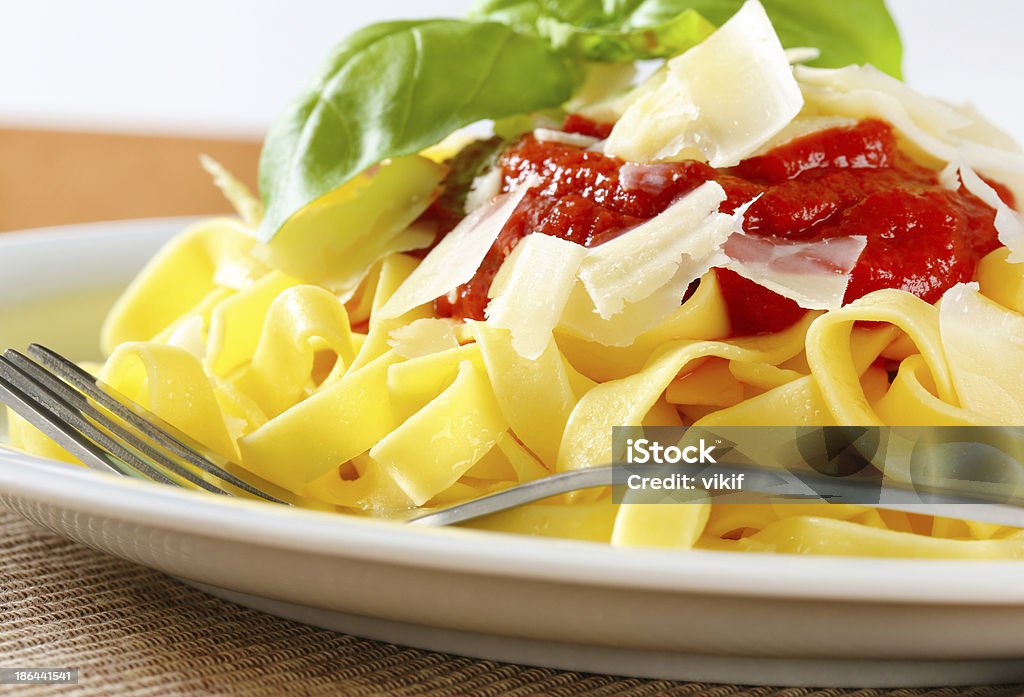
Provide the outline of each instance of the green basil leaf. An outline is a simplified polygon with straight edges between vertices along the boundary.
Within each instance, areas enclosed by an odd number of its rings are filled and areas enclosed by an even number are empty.
[[[496,21],[512,26],[518,31],[524,33],[538,33],[538,24],[541,17],[554,15],[544,0],[480,0],[467,12],[467,18],[473,21]]]
[[[688,42],[687,21],[685,13],[694,12],[713,25],[720,26],[742,6],[743,0],[545,0],[482,0],[471,13],[471,17],[505,22],[524,32],[529,31],[581,50],[586,57],[595,60],[625,61],[680,52],[702,38]],[[814,64],[826,67],[839,67],[850,64],[869,63],[897,77],[901,77],[902,48],[898,31],[883,0],[761,0],[785,47],[818,47],[822,56]]]
[[[587,60],[606,62],[627,62],[675,55],[697,44],[716,28],[694,11],[683,10],[675,12],[665,11],[665,0],[612,0],[603,4],[591,0],[485,0],[470,11],[470,18],[505,22],[523,33],[533,33],[546,38],[555,47]]]
[[[258,235],[266,242],[299,210],[381,160],[414,153],[436,143],[459,128],[484,119],[495,119],[557,106],[570,98],[580,79],[578,66],[539,37],[520,34],[505,24],[494,22],[477,23],[454,20],[428,20],[383,23],[367,27],[339,44],[310,89],[303,93],[270,128],[260,160],[260,190],[266,210]]]
[[[538,28],[541,34],[549,39],[555,47],[566,49],[589,60],[605,62],[625,62],[674,56],[696,45],[712,33],[716,27],[705,19],[697,11],[685,10],[667,21],[648,26],[640,24],[634,27],[632,16],[622,27],[610,29],[601,27],[582,27],[550,17],[541,17],[538,21]]]

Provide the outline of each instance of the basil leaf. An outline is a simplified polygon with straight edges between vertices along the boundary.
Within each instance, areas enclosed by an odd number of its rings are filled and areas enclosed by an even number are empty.
[[[581,50],[591,60],[621,61],[673,54],[686,49],[704,37],[690,41],[685,29],[687,12],[695,12],[713,25],[720,26],[742,6],[743,0],[571,0],[483,0],[471,13],[471,17],[506,22],[523,32],[529,31]],[[811,46],[821,50],[821,58],[813,63],[825,67],[839,67],[850,64],[869,63],[897,77],[901,77],[902,48],[898,31],[883,0],[812,1],[808,0],[761,0],[785,47]],[[636,42],[645,38],[651,42],[645,46]]]
[[[580,79],[578,66],[539,37],[523,35],[504,24],[493,22],[474,23],[456,20],[395,21],[370,26],[354,34],[337,47],[315,81],[272,126],[266,138],[260,162],[260,189],[266,211],[257,235],[266,242],[301,208],[326,194],[369,167],[385,159],[414,153],[438,142],[457,129],[483,119],[493,119],[558,106],[570,98]]]
[[[581,27],[549,17],[541,17],[538,21],[538,28],[541,34],[549,39],[555,47],[566,49],[589,60],[605,62],[624,62],[673,56],[695,46],[712,33],[716,27],[695,11],[687,10],[664,22],[649,26],[639,25],[632,29],[633,22],[631,17],[622,27],[610,29],[602,27],[589,28]]]
[[[505,22],[523,33],[533,33],[546,38],[555,47],[587,60],[606,62],[627,62],[675,55],[695,45],[711,34],[715,27],[694,11],[665,12],[663,0],[619,0],[603,4],[590,0],[486,0],[470,11],[470,18]]]

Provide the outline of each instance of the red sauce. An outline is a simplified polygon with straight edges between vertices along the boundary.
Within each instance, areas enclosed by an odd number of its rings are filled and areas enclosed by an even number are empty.
[[[498,158],[507,191],[531,173],[540,177],[541,184],[531,189],[500,234],[474,278],[437,303],[439,313],[460,318],[483,319],[489,285],[504,259],[525,235],[534,232],[556,236],[591,248],[660,213],[672,203],[707,180],[717,180],[729,196],[721,209],[728,212],[762,193],[746,215],[744,229],[750,235],[794,241],[816,241],[832,237],[865,235],[868,243],[853,271],[844,301],[848,303],[876,289],[891,288],[906,290],[931,303],[953,284],[973,280],[979,259],[1000,245],[994,227],[994,211],[968,192],[943,189],[935,170],[919,165],[899,149],[891,126],[878,120],[865,120],[855,125],[830,129],[805,136],[731,168],[717,170],[702,162],[688,161],[657,166],[662,179],[654,185],[623,187],[620,159],[557,143],[542,143],[527,134],[509,148]],[[735,336],[778,331],[796,322],[805,312],[793,302],[727,270],[715,269]],[[604,138],[610,127],[571,116],[565,129]],[[1004,200],[1013,205],[1011,194],[996,185]]]

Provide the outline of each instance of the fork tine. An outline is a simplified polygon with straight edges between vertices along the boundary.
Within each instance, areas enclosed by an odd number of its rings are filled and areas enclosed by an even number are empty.
[[[67,424],[49,413],[46,407],[20,390],[4,377],[4,371],[0,366],[0,397],[17,414],[49,437],[89,467],[126,476],[138,476],[123,463],[119,462]]]
[[[230,472],[200,452],[201,446],[159,417],[95,378],[76,364],[55,351],[39,344],[31,344],[28,348],[28,353],[65,382],[76,388],[120,419],[133,427],[171,453],[180,457],[189,464],[253,496],[269,501],[286,505],[292,504],[268,493]]]
[[[126,442],[133,450],[154,461],[172,473],[196,486],[212,493],[223,494],[231,493],[207,481],[140,437],[98,410],[80,393],[63,381],[18,351],[9,349],[3,353],[3,357],[25,375],[43,387],[116,438]]]
[[[19,397],[19,401],[29,406],[30,422],[43,421],[53,428],[43,429],[49,435],[55,431],[62,436],[57,440],[63,445],[69,442],[75,444],[70,451],[77,455],[85,451],[89,462],[131,476],[139,476],[163,483],[174,484],[171,480],[90,423],[79,412],[60,397],[24,373],[3,355],[0,359],[0,374],[7,392]],[[96,462],[97,451],[104,451],[113,457],[99,457],[100,463]],[[115,466],[115,462],[124,463],[124,468]],[[89,447],[82,442],[91,441],[93,447]]]

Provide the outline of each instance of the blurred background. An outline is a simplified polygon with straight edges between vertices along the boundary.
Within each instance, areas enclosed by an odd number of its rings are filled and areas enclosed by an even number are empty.
[[[208,152],[254,187],[260,140],[269,123],[310,77],[324,55],[341,38],[358,27],[382,19],[460,15],[469,0],[377,0],[359,3],[342,0],[178,0],[174,3],[152,3],[133,0],[0,0],[0,230],[109,219],[218,212],[226,206],[197,163],[198,153]],[[888,0],[905,38],[905,78],[920,90],[956,101],[969,101],[1024,142],[1024,95],[1018,86],[1024,63],[1020,27],[1024,25],[1024,2],[1014,0]]]

